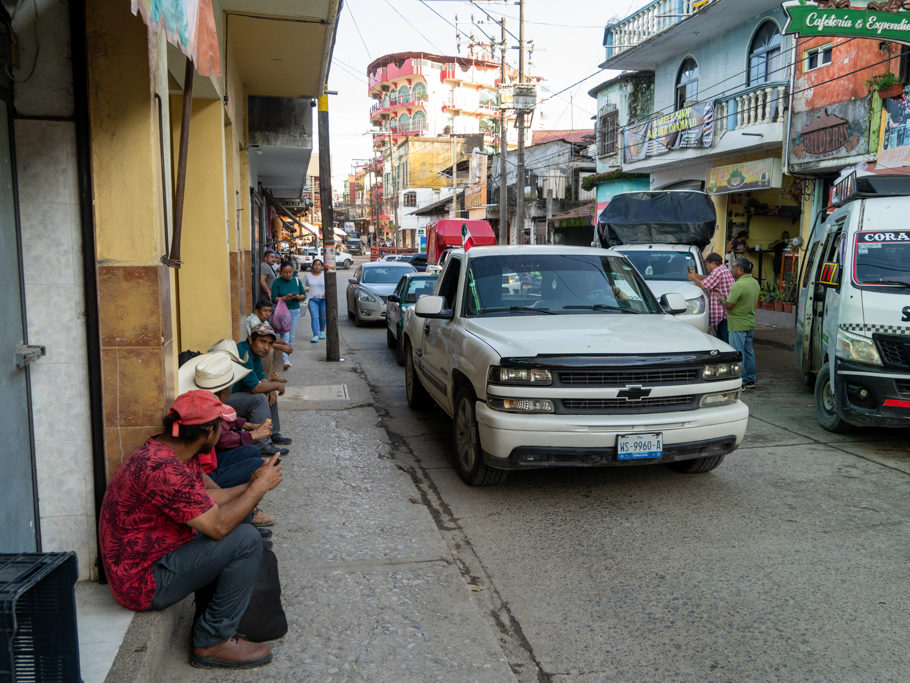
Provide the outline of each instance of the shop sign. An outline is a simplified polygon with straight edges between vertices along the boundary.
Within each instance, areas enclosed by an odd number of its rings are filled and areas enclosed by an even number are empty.
[[[794,113],[791,128],[793,132],[790,149],[790,164],[801,164],[841,157],[863,155],[868,153],[868,130],[869,126],[867,101],[863,99],[833,104],[827,107],[804,112]]]
[[[878,168],[890,168],[906,166],[910,166],[910,97],[899,96],[894,98],[886,98],[882,103],[881,122],[879,132],[879,140],[877,162]]]
[[[715,102],[698,104],[678,110],[670,114],[628,127],[623,130],[624,149],[623,156],[624,163],[632,163],[672,151],[682,149],[712,147],[714,140],[714,124]]]
[[[823,36],[865,37],[887,40],[910,42],[910,11],[905,10],[906,3],[901,0],[818,0],[814,2],[810,0],[794,0],[783,4],[783,8],[788,18],[783,32],[797,34],[804,37]]]
[[[706,191],[710,194],[723,194],[736,192],[777,188],[782,187],[782,173],[780,159],[770,158],[761,160],[740,163],[709,169],[706,175]]]

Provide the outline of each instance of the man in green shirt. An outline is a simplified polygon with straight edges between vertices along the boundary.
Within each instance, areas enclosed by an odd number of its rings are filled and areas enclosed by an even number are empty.
[[[746,390],[755,386],[756,372],[753,344],[755,325],[755,310],[760,291],[760,285],[751,275],[753,265],[748,259],[740,258],[734,260],[731,272],[735,280],[726,301],[729,341],[730,345],[742,354],[743,386]]]

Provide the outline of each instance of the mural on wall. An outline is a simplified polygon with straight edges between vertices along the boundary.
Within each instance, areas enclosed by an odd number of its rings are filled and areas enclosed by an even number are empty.
[[[712,147],[714,140],[714,123],[715,103],[712,101],[698,104],[675,111],[670,114],[628,127],[623,132],[623,163],[631,163],[679,149]]]
[[[910,97],[904,96],[885,99],[882,103],[882,107],[877,164],[878,168],[891,168],[905,166],[910,166]]]
[[[805,112],[793,113],[790,132],[791,138],[789,163],[794,165],[811,163],[823,160],[867,154],[869,130],[868,103],[866,99],[855,99],[845,102],[832,104],[826,107]]]

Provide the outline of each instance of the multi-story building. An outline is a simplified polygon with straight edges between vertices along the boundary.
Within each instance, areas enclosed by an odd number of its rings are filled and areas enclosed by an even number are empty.
[[[769,245],[785,231],[798,232],[803,184],[781,171],[790,88],[792,37],[781,34],[785,19],[779,0],[683,0],[656,0],[621,21],[607,26],[604,40],[606,59],[602,67],[653,73],[653,107],[648,120],[621,128],[622,170],[628,173],[648,173],[651,189],[691,188],[708,191],[715,199],[719,227],[712,249],[722,252],[733,235],[746,229],[750,246]],[[771,256],[758,250],[749,254],[757,263],[756,273],[760,278],[771,274]],[[808,219],[803,227],[808,232]]]

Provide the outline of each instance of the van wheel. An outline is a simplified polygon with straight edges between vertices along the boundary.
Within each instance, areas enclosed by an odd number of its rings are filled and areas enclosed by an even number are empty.
[[[404,346],[405,358],[405,378],[407,401],[409,407],[414,410],[422,410],[427,409],[430,405],[432,400],[417,375],[413,360],[413,355],[410,343],[406,342]]]
[[[726,454],[719,455],[667,463],[667,467],[677,472],[688,474],[704,473],[712,470],[719,466]]]
[[[835,410],[835,400],[833,388],[830,382],[829,364],[825,363],[819,371],[815,384],[814,395],[815,411],[818,422],[825,430],[836,433],[842,433],[850,430],[850,425],[841,419]]]
[[[484,486],[497,485],[505,481],[508,475],[507,471],[489,467],[484,463],[475,410],[476,398],[470,387],[464,385],[458,392],[455,399],[455,410],[453,424],[453,441],[456,469],[460,478],[469,486]]]

